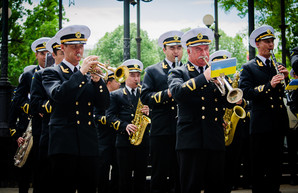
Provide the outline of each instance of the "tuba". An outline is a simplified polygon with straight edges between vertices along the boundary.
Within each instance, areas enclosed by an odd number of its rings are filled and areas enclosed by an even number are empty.
[[[134,119],[132,120],[132,124],[136,125],[137,127],[137,131],[134,133],[130,135],[129,139],[131,144],[132,144],[136,146],[141,144],[145,131],[147,127],[147,125],[151,123],[151,119],[147,116],[143,114],[141,110],[143,107],[144,106],[139,98],[136,110]]]
[[[14,157],[14,165],[20,168],[25,164],[31,149],[33,144],[32,127],[32,119],[30,119],[28,126],[25,132],[23,133],[22,138],[24,138],[24,143],[19,146]]]
[[[246,117],[246,113],[244,109],[244,108],[240,107],[242,106],[236,105],[233,109],[229,109],[227,108],[223,117],[223,119],[227,124],[227,126],[224,132],[225,140],[225,145],[228,146],[232,143],[234,136],[237,124],[238,124],[239,119],[243,119]],[[237,71],[231,87],[236,88],[238,87],[238,82],[240,75],[239,77],[239,72]],[[246,106],[246,105],[247,104],[243,105]]]

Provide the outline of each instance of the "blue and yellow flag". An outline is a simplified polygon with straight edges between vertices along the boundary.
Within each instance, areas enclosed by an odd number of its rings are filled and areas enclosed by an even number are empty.
[[[236,58],[231,58],[229,59],[225,59],[212,62],[211,63],[211,77],[213,78],[221,76],[222,74],[227,75],[236,73],[236,65],[237,61]]]
[[[286,90],[296,90],[298,87],[298,79],[292,79],[294,80],[290,80],[292,81],[287,85]]]

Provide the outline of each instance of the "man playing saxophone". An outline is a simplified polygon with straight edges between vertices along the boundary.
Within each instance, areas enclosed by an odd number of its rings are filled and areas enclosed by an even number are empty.
[[[129,75],[126,80],[124,88],[113,91],[110,95],[111,101],[110,106],[107,111],[107,120],[117,132],[116,139],[116,157],[119,169],[119,191],[122,193],[144,193],[146,186],[146,175],[149,151],[148,147],[149,145],[149,141],[148,130],[145,128],[138,128],[137,125],[132,124],[132,120],[134,120],[135,116],[143,116],[139,114],[135,114],[137,108],[140,95],[140,89],[138,85],[140,81],[140,74],[143,68],[142,62],[136,59],[131,59],[126,61],[122,64],[128,67],[129,71]],[[129,139],[131,135],[141,129],[146,129],[141,144],[137,146],[131,144]],[[149,115],[149,107],[145,105],[141,110],[144,114]],[[132,176],[132,172],[134,172],[133,179]]]

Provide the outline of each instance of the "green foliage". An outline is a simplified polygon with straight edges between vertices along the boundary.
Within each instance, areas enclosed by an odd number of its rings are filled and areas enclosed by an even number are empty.
[[[274,28],[280,40],[281,40],[281,27],[280,29],[281,21],[281,8],[280,1],[264,0],[254,1],[255,15],[255,19],[256,27],[258,27],[265,24],[270,25]],[[286,48],[286,52],[289,59],[289,50],[290,50],[297,46],[298,42],[298,17],[297,13],[298,5],[298,0],[285,0],[285,24],[287,25],[286,32],[286,41],[287,43]],[[248,0],[219,0],[219,5],[228,13],[232,8],[236,8],[239,12],[238,16],[239,15],[242,19],[248,12]],[[281,41],[279,41],[278,49],[281,51]]]
[[[9,55],[8,62],[8,77],[11,84],[15,86],[18,85],[18,79],[19,75],[23,72],[24,67],[35,63],[35,55],[31,48],[31,44],[37,39],[43,37],[51,37],[55,35],[58,30],[59,14],[58,0],[41,0],[39,4],[31,10],[25,9],[23,3],[27,2],[32,5],[32,1],[11,0],[13,1],[9,1],[9,6],[12,10],[12,15],[9,19],[9,34],[8,51]],[[26,19],[24,22],[24,17]]]
[[[113,32],[107,33],[99,40],[95,47],[90,53],[90,54],[99,56],[99,60],[105,63],[109,61],[112,67],[116,67],[122,64],[123,60],[123,42],[124,32],[123,25],[117,27]],[[165,57],[157,51],[159,49],[156,41],[150,40],[146,31],[140,30],[140,35],[142,39],[141,44],[141,60],[144,65],[144,69],[147,67],[160,61]],[[135,40],[137,32],[136,25],[135,23],[130,23],[130,58],[137,58],[137,45]]]

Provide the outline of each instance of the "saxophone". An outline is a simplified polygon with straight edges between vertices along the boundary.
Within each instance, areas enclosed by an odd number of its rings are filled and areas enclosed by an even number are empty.
[[[131,144],[135,145],[136,146],[141,144],[147,125],[151,123],[151,119],[142,113],[141,109],[142,109],[144,105],[142,103],[140,99],[141,98],[139,98],[136,110],[134,119],[132,120],[132,124],[136,125],[137,127],[137,131],[131,135],[130,135],[129,139]]]
[[[32,119],[30,119],[29,123],[25,132],[23,133],[22,138],[24,138],[24,143],[19,146],[14,157],[14,165],[20,168],[25,164],[31,149],[33,144],[32,127]]]
[[[227,124],[227,126],[224,132],[225,140],[225,145],[228,146],[232,143],[237,125],[240,118],[243,119],[246,117],[246,113],[244,109],[241,106],[237,105],[232,109],[229,109],[227,108],[223,117],[223,119]],[[238,88],[238,81],[240,77],[239,72],[237,71],[234,79],[232,85],[233,88]],[[245,103],[244,107],[246,105]]]

